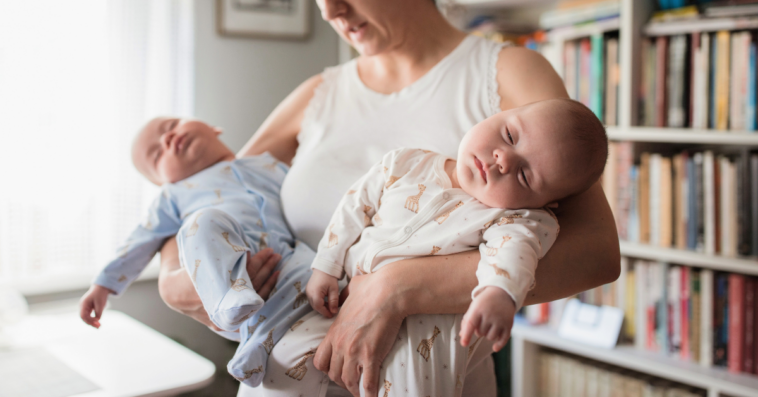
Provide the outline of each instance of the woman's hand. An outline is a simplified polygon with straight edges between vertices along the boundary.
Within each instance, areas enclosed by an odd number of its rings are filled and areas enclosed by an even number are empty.
[[[366,395],[377,395],[380,366],[394,344],[401,325],[406,315],[396,303],[400,301],[381,271],[368,275],[354,277],[342,293],[344,302],[326,336],[319,346],[314,357],[314,365],[317,369],[327,373],[332,380],[352,393],[356,397],[360,396],[359,383],[362,372]]]
[[[213,324],[204,308],[188,274],[179,263],[178,249],[175,237],[168,239],[161,250],[161,267],[159,275],[159,290],[161,297],[170,308],[190,317],[203,324],[218,331],[222,331]],[[276,283],[279,273],[272,270],[282,257],[269,248],[261,251],[254,255],[248,254],[246,267],[254,288],[265,301]]]

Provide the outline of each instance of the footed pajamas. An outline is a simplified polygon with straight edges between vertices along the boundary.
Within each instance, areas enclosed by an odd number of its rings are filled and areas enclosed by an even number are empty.
[[[399,149],[389,153],[347,192],[334,214],[322,240],[312,267],[339,278],[371,273],[389,263],[408,258],[432,255],[447,255],[479,248],[481,258],[476,274],[480,284],[471,292],[474,296],[485,287],[492,286],[504,289],[513,299],[518,309],[522,306],[528,290],[534,286],[534,274],[538,260],[545,255],[555,240],[559,230],[556,218],[548,209],[529,209],[507,210],[488,207],[460,189],[454,189],[444,167],[448,157],[417,149]],[[458,337],[462,315],[414,315],[407,318],[390,353],[393,359],[384,361],[392,365],[380,369],[380,395],[399,395],[440,396],[460,396],[467,366],[482,355],[476,345],[484,344],[477,340],[468,348],[461,347]],[[298,390],[304,395],[324,395],[323,374],[311,370],[313,351],[325,335],[331,320],[313,313],[302,323],[296,323],[278,346],[270,362],[264,385],[271,395]]]
[[[211,321],[224,331],[240,330],[241,343],[227,370],[236,378],[252,386],[259,384],[263,376],[268,354],[290,324],[310,310],[304,290],[311,273],[308,266],[315,253],[304,244],[296,244],[282,215],[279,192],[288,167],[267,154],[218,163],[179,182],[163,185],[161,193],[154,202],[144,223],[132,232],[117,258],[107,265],[94,282],[112,290],[119,295],[136,279],[168,237],[177,235],[180,261],[188,272]],[[269,246],[283,257],[275,269],[281,272],[275,288],[266,304],[253,288],[246,269],[247,252],[253,254]]]

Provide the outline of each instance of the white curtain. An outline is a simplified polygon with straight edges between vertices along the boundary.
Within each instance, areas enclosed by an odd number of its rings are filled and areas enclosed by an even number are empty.
[[[193,110],[193,20],[191,0],[68,0],[4,1],[0,2],[0,184],[0,286],[11,286],[30,294],[85,287],[96,273],[114,254],[116,247],[138,223],[156,191],[135,171],[130,159],[131,142],[138,129],[151,117],[158,115],[192,116]]]

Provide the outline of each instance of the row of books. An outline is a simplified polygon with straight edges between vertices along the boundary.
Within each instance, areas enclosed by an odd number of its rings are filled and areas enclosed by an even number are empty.
[[[748,255],[758,255],[758,154],[743,150],[731,155],[717,154],[709,150],[700,152],[685,151],[668,156],[657,153],[642,152],[639,156],[639,161],[635,161],[634,145],[630,142],[612,142],[609,146],[609,159],[602,179],[603,187],[614,214],[620,239],[662,247],[692,250],[709,254],[720,254],[725,256]]]
[[[607,125],[616,125],[618,117],[619,61],[619,43],[618,36],[614,34],[595,34],[590,37],[565,42],[563,50],[564,82],[571,98],[581,102],[593,111],[597,117]]]
[[[639,92],[639,125],[655,127],[688,127],[704,129],[755,131],[757,126],[756,116],[757,96],[756,67],[756,39],[754,33],[747,31],[720,31],[715,33],[703,32],[642,39],[641,84]]]
[[[758,374],[758,328],[755,323],[758,318],[758,278],[735,273],[715,272],[710,270],[628,258],[622,258],[622,273],[617,281],[582,293],[577,296],[583,303],[619,307],[624,313],[624,322],[620,341],[633,343],[638,349],[661,353],[670,357],[698,363],[706,367],[726,367],[730,372]],[[547,323],[556,329],[563,311],[564,300],[525,307],[526,319],[535,324]]]
[[[650,396],[693,397],[707,396],[705,390],[684,385],[621,368],[552,350],[540,350],[537,360],[539,368],[539,384],[538,391],[540,397],[564,397],[607,396],[641,397]]]

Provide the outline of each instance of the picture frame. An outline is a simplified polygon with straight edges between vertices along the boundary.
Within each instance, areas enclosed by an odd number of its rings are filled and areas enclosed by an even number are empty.
[[[217,28],[218,33],[223,36],[250,37],[288,39],[306,39],[310,34],[311,29],[310,16],[311,0],[216,0]]]

